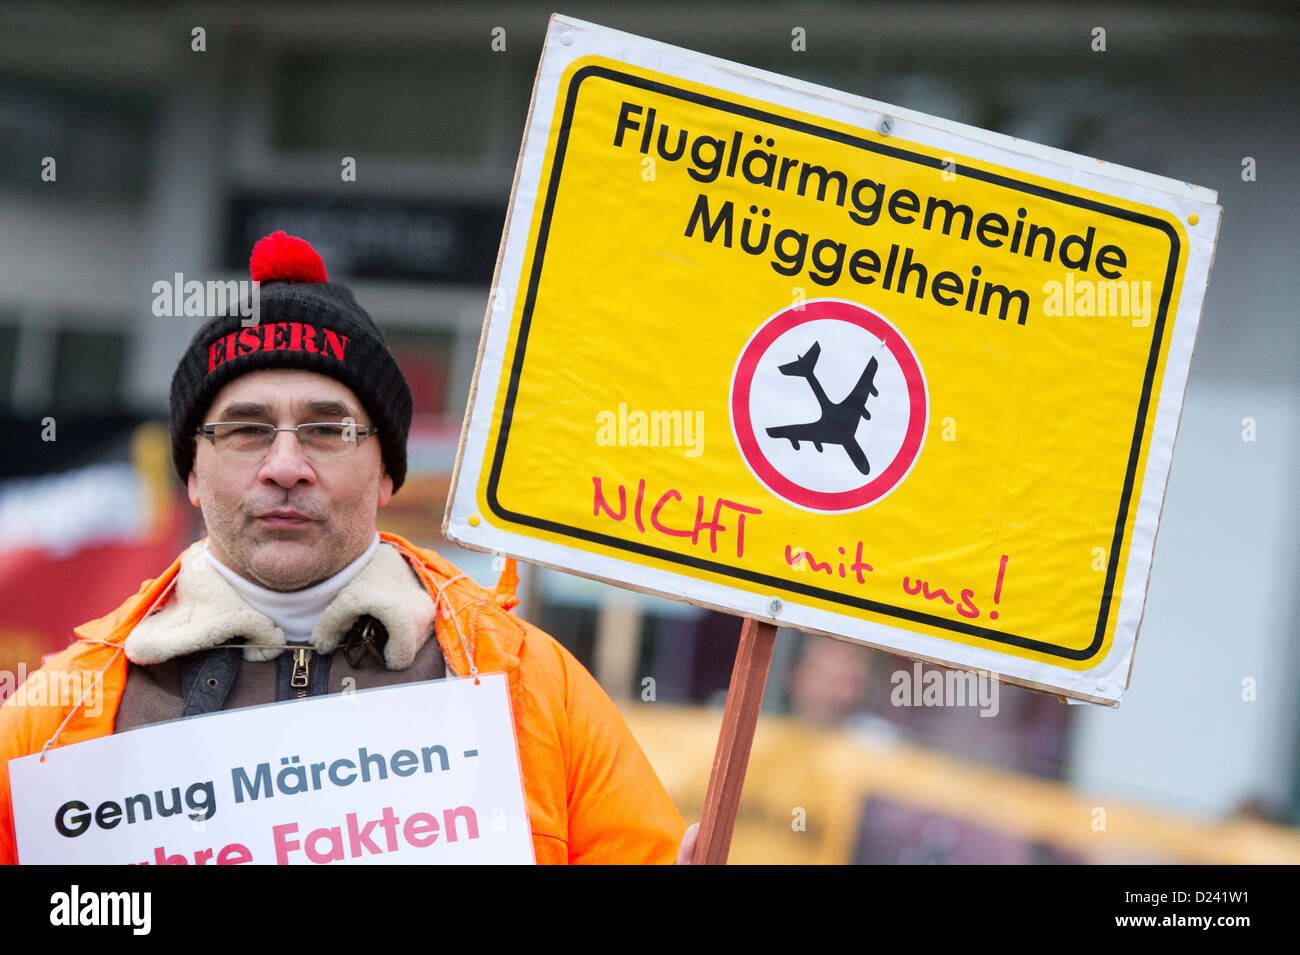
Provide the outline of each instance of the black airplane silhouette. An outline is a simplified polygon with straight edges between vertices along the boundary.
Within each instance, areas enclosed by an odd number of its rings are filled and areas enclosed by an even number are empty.
[[[838,402],[831,402],[817,378],[814,369],[820,353],[820,343],[815,341],[807,352],[793,361],[779,366],[780,372],[785,375],[806,378],[821,407],[821,418],[814,422],[766,428],[768,436],[780,439],[788,439],[797,452],[801,441],[811,442],[820,454],[823,444],[838,444],[842,446],[857,469],[864,475],[870,474],[870,465],[855,436],[859,418],[870,420],[872,414],[865,408],[868,397],[880,395],[873,381],[878,368],[877,358],[872,357],[858,381],[846,397]]]

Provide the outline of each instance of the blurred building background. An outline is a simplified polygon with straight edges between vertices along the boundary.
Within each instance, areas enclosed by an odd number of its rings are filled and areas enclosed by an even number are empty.
[[[1299,21],[1293,4],[731,3],[570,4],[565,13],[677,45],[1215,189],[1225,210],[1172,469],[1131,689],[1117,712],[1003,687],[995,718],[971,709],[891,706],[891,674],[911,664],[872,650],[780,632],[736,845],[744,860],[939,861],[1243,860],[1295,852],[1300,809],[1300,531],[1292,481],[1300,470],[1300,335],[1296,213]],[[107,613],[203,531],[170,470],[165,430],[170,373],[200,320],[153,316],[155,281],[244,278],[252,242],[277,228],[309,239],[385,330],[416,396],[409,481],[380,524],[441,550],[485,583],[496,578],[492,559],[441,543],[441,518],[549,4],[531,2],[439,4],[49,2],[0,10],[0,429],[0,668],[34,667],[82,621]],[[697,814],[730,670],[740,620],[546,571],[525,573],[523,613],[566,643],[621,702],[685,814]],[[805,30],[806,51],[792,50],[793,29]],[[1094,50],[1094,27],[1105,28],[1105,52]]]

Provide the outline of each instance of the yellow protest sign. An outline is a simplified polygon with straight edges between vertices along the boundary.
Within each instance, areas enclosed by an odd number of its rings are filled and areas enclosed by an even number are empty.
[[[543,55],[445,529],[451,538],[654,592],[968,667],[1095,701],[1116,701],[1127,682],[1165,481],[1218,220],[1214,194],[556,17]]]

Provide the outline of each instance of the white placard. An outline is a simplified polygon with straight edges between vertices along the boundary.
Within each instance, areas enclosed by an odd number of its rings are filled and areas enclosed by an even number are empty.
[[[534,857],[505,675],[496,672],[473,679],[448,679],[271,704],[158,724],[65,747],[9,762],[19,861],[25,864],[324,864],[328,863],[425,864],[531,863]]]

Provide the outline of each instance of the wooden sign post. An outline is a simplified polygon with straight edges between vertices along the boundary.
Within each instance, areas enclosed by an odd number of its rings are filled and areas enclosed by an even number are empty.
[[[692,860],[693,864],[722,865],[726,863],[750,752],[767,680],[777,626],[748,617],[743,624],[724,711],[723,720],[705,801],[700,831]]]

